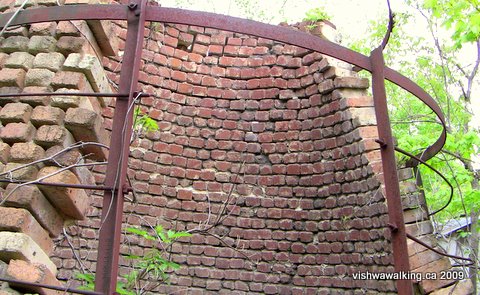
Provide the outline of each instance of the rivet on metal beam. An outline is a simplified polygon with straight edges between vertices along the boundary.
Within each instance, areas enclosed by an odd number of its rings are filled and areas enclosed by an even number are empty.
[[[139,6],[135,3],[130,3],[128,6],[129,9],[132,10],[136,9],[137,6]]]
[[[387,225],[390,229],[392,232],[396,232],[398,231],[398,227],[396,225],[392,223],[388,223]]]

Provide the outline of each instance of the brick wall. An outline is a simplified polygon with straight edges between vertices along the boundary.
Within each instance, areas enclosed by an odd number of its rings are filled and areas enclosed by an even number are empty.
[[[367,96],[368,81],[357,77],[350,66],[330,58],[295,47],[259,38],[199,27],[155,24],[147,32],[140,79],[142,90],[155,95],[141,100],[142,110],[159,122],[160,131],[150,133],[132,144],[129,175],[137,193],[137,202],[125,205],[125,224],[139,226],[160,224],[178,230],[192,229],[209,220],[209,209],[214,218],[230,194],[233,200],[230,215],[210,233],[224,237],[226,243],[241,250],[252,259],[247,259],[212,236],[198,234],[177,244],[172,249],[174,260],[183,266],[171,276],[171,285],[159,286],[158,293],[196,293],[327,294],[372,291],[387,293],[396,291],[392,281],[352,281],[351,272],[370,271],[393,271],[385,202],[378,175],[381,170],[378,146],[373,141],[377,136],[371,98]],[[89,228],[78,234],[94,246],[99,214],[97,209],[82,225]],[[117,82],[120,58],[103,60],[110,79]],[[125,237],[122,253],[143,253],[143,245],[128,244],[132,238]],[[110,129],[113,110],[111,106],[103,111],[106,125]],[[126,31],[123,23],[118,23],[118,34],[123,41]],[[102,203],[99,196],[93,203],[97,208]],[[62,274],[69,278],[71,271],[65,270]]]
[[[98,57],[109,46],[108,42],[97,43],[95,36],[90,29],[105,32],[107,23],[78,21],[41,23],[7,29],[0,39],[0,94],[22,93],[71,92],[70,96],[51,96],[47,95],[15,97],[9,96],[0,98],[0,162],[1,179],[26,182],[41,179],[47,182],[74,184],[94,184],[95,180],[87,165],[68,169],[64,168],[77,164],[83,165],[95,161],[103,161],[108,153],[97,146],[86,145],[70,148],[78,141],[92,141],[108,144],[108,133],[102,126],[103,120],[100,115],[106,102],[103,98],[77,96],[74,92],[112,92]],[[64,267],[54,253],[60,248],[68,244],[63,233],[64,226],[85,218],[90,205],[90,192],[84,190],[48,186],[24,185],[2,182],[0,214],[0,276],[26,281],[60,286],[64,284],[55,277],[62,278],[57,268]],[[64,293],[41,288],[27,288],[1,283],[0,294],[20,294],[16,291],[45,294],[57,294]],[[0,1],[0,12],[14,11],[21,4],[14,1]],[[27,4],[27,8],[56,5],[57,1],[32,1]]]

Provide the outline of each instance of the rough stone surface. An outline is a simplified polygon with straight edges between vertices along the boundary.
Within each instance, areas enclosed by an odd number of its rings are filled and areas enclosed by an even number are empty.
[[[23,260],[28,262],[41,264],[46,266],[46,267],[52,274],[56,274],[56,267],[45,252],[27,235],[22,233],[0,232],[0,259],[4,261],[9,261],[13,259]]]
[[[34,56],[26,52],[13,52],[6,60],[4,66],[10,68],[20,68],[26,70],[27,70],[33,66],[33,64]]]
[[[0,162],[4,164],[5,164],[8,162],[10,154],[10,147],[8,144],[1,142],[0,143]]]
[[[2,124],[15,123],[27,123],[30,119],[32,111],[32,107],[30,105],[22,103],[11,103],[4,106],[0,111],[0,119]]]
[[[7,53],[20,52],[26,51],[28,47],[29,40],[27,37],[21,36],[11,36],[1,41],[1,43],[0,47],[2,51],[3,52]]]
[[[51,106],[57,107],[65,111],[70,108],[74,108],[79,106],[84,98],[77,96],[73,95],[64,96],[58,95],[60,96],[54,96],[52,97]],[[63,93],[71,93],[78,92],[78,91],[70,89],[63,88],[59,88],[56,92]]]
[[[65,187],[42,186],[40,188],[45,195],[58,210],[67,216],[74,219],[84,219],[84,215],[89,204],[89,200],[84,190],[80,189],[64,188]],[[43,181],[56,183],[79,184],[78,178],[71,172],[67,170],[48,177],[47,176],[57,172],[61,169],[60,168],[54,167],[43,167],[40,171],[38,175],[39,178],[44,177]]]
[[[60,71],[62,72],[57,72],[52,82],[52,87],[56,90],[62,88],[73,89],[77,89],[83,91],[86,89],[87,85],[89,86],[87,79],[83,73],[74,72],[70,72]]]
[[[65,57],[60,53],[54,52],[50,52],[52,53],[40,53],[36,55],[34,60],[33,61],[33,67],[47,69],[53,72],[56,72],[60,70],[65,60]]]
[[[42,125],[62,125],[64,117],[65,117],[65,113],[62,109],[54,107],[48,106],[36,106],[32,113],[31,120],[32,124],[38,128]]]
[[[473,294],[473,286],[471,280],[464,280],[446,288],[440,289],[429,294],[434,295],[449,295],[453,294],[460,295],[468,295]]]
[[[5,177],[14,179],[15,180],[21,180],[28,181],[33,180],[35,179],[38,172],[38,170],[36,166],[32,165],[26,166],[28,167],[23,167],[25,165],[21,163],[19,163],[10,162],[5,165],[3,172],[6,172],[11,171],[10,173],[6,174],[5,173]],[[22,168],[16,169],[21,166],[22,166]]]
[[[13,184],[9,184],[5,190],[5,194],[12,192],[5,203],[6,206],[27,209],[36,219],[49,233],[53,237],[57,237],[62,231],[64,220],[56,210],[45,197],[41,191],[35,186],[22,186],[16,189],[13,192],[11,191],[19,185]]]
[[[61,36],[58,41],[56,45],[56,51],[60,52],[61,53],[65,56],[67,56],[72,53],[80,52],[85,44],[86,40],[82,37],[65,36]]]
[[[28,210],[23,209],[0,207],[0,231],[20,232],[26,234],[31,238],[44,250],[47,255],[51,254],[53,247],[53,242],[50,238],[49,235],[40,225],[30,213]]]
[[[10,123],[0,129],[0,137],[4,142],[12,144],[16,142],[26,142],[31,140],[34,136],[35,130],[34,126],[30,123]]]
[[[29,41],[28,46],[28,52],[34,55],[38,54],[39,53],[44,53],[51,52],[55,50],[55,45],[57,42],[55,38],[51,36],[32,36]]]
[[[46,86],[50,85],[51,82],[55,74],[55,73],[47,69],[41,69],[33,68],[35,69],[30,69],[27,73],[25,79],[25,86]]]
[[[55,33],[56,28],[58,23],[54,22],[45,22],[43,23],[39,23],[31,24],[29,30],[29,35],[36,35],[53,36]]]
[[[30,263],[25,261],[19,260],[11,260],[7,270],[7,274],[11,277],[17,280],[48,285],[59,286],[63,285],[56,279],[54,274],[45,266],[41,264],[35,263]],[[60,295],[65,293],[65,292],[53,290],[45,288],[37,287],[26,287],[30,292],[34,292],[39,293],[43,295]],[[11,285],[14,287],[17,285],[13,284]]]
[[[60,145],[65,147],[72,144],[74,141],[72,136],[68,130],[61,126],[55,125],[43,125],[38,128],[36,135],[34,139],[35,143],[45,148],[48,148],[56,145]]]
[[[15,69],[5,68],[1,70],[0,71],[0,87],[10,86],[11,87],[17,87],[22,88],[24,84],[25,78],[25,71],[22,69]]]
[[[45,152],[43,148],[39,146],[32,142],[28,142],[26,143],[14,143],[11,148],[10,153],[10,160],[14,162],[21,163],[30,163],[45,157]]]
[[[20,97],[20,102],[23,102],[28,104],[32,106],[33,107],[40,105],[47,105],[51,102],[50,96],[40,95],[42,96],[28,96]],[[23,89],[23,93],[40,93],[51,92],[51,91],[48,87],[40,86],[30,86]]]

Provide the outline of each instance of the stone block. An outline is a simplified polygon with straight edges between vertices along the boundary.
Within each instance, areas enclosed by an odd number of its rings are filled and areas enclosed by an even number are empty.
[[[440,259],[435,261],[416,269],[412,269],[412,272],[419,272],[423,273],[430,272],[428,273],[436,272],[438,276],[436,277],[440,278],[440,272],[451,268],[450,260],[446,257]],[[419,286],[422,291],[422,294],[428,294],[435,290],[445,287],[453,283],[453,280],[442,280],[439,279],[435,280],[424,280],[419,283]]]
[[[70,108],[75,108],[79,106],[84,98],[79,96],[75,96],[74,93],[79,91],[77,90],[68,89],[64,88],[60,88],[55,92],[64,93],[72,93],[72,95],[66,95],[52,96],[51,99],[51,106],[60,108],[61,109],[65,111]]]
[[[2,124],[15,123],[27,123],[30,119],[32,111],[32,107],[30,105],[23,103],[9,103],[4,106],[0,111],[0,119]]]
[[[102,118],[95,112],[87,109],[79,108],[71,108],[66,111],[65,124],[66,128],[70,130],[77,141],[83,141],[85,142],[90,141],[103,143],[108,145],[109,139],[107,132],[102,126]],[[94,153],[97,159],[105,159],[105,150],[97,146],[88,145],[84,147],[83,150],[88,153]]]
[[[54,35],[56,30],[57,24],[56,22],[42,22],[44,23],[40,23],[30,24],[29,35],[31,36],[35,35],[48,36],[52,36]]]
[[[28,104],[34,107],[40,105],[49,105],[51,100],[50,96],[40,95],[38,96],[26,96],[20,97],[20,101]],[[23,89],[23,93],[40,93],[51,92],[51,90],[49,87],[39,86],[30,86]]]
[[[10,184],[6,187],[5,194],[10,194],[9,198],[5,201],[5,206],[20,208],[24,208],[30,212],[40,224],[44,228],[49,232],[50,236],[57,237],[62,231],[64,224],[64,220],[58,212],[46,198],[37,186],[29,185],[31,186],[19,186],[16,184]]]
[[[1,41],[1,43],[0,47],[1,51],[7,53],[20,52],[27,51],[29,42],[29,38],[22,36],[11,36]]]
[[[86,192],[82,189],[76,189],[63,187],[41,186],[40,188],[45,195],[56,208],[65,215],[74,219],[84,219],[84,215],[89,205],[89,200]],[[78,178],[71,171],[63,171],[59,173],[45,178],[43,181],[57,183],[76,184],[80,184]],[[39,178],[58,172],[61,169],[57,167],[43,167],[38,174]]]
[[[70,72],[62,71],[56,73],[53,79],[52,83],[52,87],[55,91],[61,88],[73,89],[77,89],[85,92],[89,89],[91,89],[91,87],[88,83],[87,79],[83,73],[75,72]]]
[[[65,149],[61,146],[53,146],[46,151],[46,155],[47,157],[51,157],[55,156],[53,160],[46,162],[47,165],[54,166],[70,166],[76,163],[80,163],[82,159],[82,155],[78,149],[72,149],[65,152],[61,152]]]
[[[0,232],[0,259],[4,261],[17,260],[22,260],[27,261],[32,263],[36,263],[44,265],[51,273],[56,274],[56,268],[55,264],[51,261],[45,252],[27,235],[23,233]]]
[[[347,77],[338,77],[334,79],[334,84],[336,88],[346,88],[363,89],[367,89],[369,86],[369,81],[367,78]]]
[[[416,208],[418,209],[404,210],[404,219],[405,223],[411,223],[420,221],[427,220],[427,212],[421,208]]]
[[[20,232],[28,235],[44,250],[46,254],[51,254],[53,250],[53,242],[47,233],[30,213],[30,212],[24,209],[12,208],[4,207],[0,207],[0,231]]]
[[[4,32],[2,37],[6,37],[5,38],[12,36],[28,36],[28,30],[26,27],[22,26],[18,27],[15,27],[7,28]]]
[[[119,44],[118,38],[114,37],[116,35],[115,28],[111,21],[103,20],[88,20],[87,23],[95,38],[104,56],[116,56],[118,52],[119,48]]]
[[[37,144],[47,149],[53,146],[58,145],[65,147],[72,144],[75,141],[69,131],[62,126],[54,125],[42,125],[37,131],[34,141]]]
[[[50,52],[52,53],[40,53],[34,58],[33,63],[33,67],[36,68],[40,68],[47,69],[53,72],[55,72],[59,71],[63,64],[65,60],[65,57],[60,53],[54,52]]]
[[[13,94],[20,93],[21,91],[21,89],[17,87],[0,87],[0,94]],[[8,103],[16,102],[20,99],[17,97],[0,97],[0,105],[3,106]]]
[[[28,71],[25,78],[25,86],[49,86],[53,79],[55,75],[55,73],[47,69],[34,68],[29,70]]]
[[[34,56],[26,52],[13,52],[5,61],[4,66],[8,68],[20,68],[26,70],[27,70],[33,66],[33,64]]]
[[[0,87],[14,87],[23,88],[24,83],[25,79],[25,72],[23,69],[19,69],[3,68],[5,69],[0,70]]]
[[[419,236],[433,233],[433,226],[430,220],[426,220],[428,221],[424,221],[406,225],[406,232],[413,236]]]
[[[4,64],[6,60],[9,56],[7,53],[1,52],[0,53],[0,68],[3,68],[4,66]]]
[[[56,107],[46,106],[37,106],[33,111],[31,117],[31,122],[34,126],[39,127],[42,125],[62,125],[65,116],[65,112],[61,109]]]
[[[28,44],[28,52],[34,55],[44,52],[51,52],[55,51],[55,45],[57,41],[54,37],[50,36],[32,36]]]
[[[453,295],[451,294],[460,295],[469,295],[473,294],[474,290],[473,289],[473,285],[471,280],[467,279],[468,280],[459,281],[453,285],[448,287],[437,290],[433,291],[435,292],[430,293],[430,295]]]
[[[56,31],[55,33],[57,38],[59,38],[63,36],[69,36],[80,37],[81,35],[78,29],[69,21],[60,21],[57,26]]]
[[[33,138],[35,131],[34,126],[30,123],[10,123],[0,129],[0,137],[3,141],[7,143],[12,144],[16,142],[25,142],[29,141]]]
[[[87,41],[83,37],[65,36],[61,36],[58,41],[56,45],[56,51],[60,52],[61,53],[65,56],[67,56],[72,53],[77,53],[82,51],[82,49]]]
[[[10,160],[17,163],[30,163],[37,160],[41,159],[45,157],[45,152],[42,147],[39,146],[32,142],[27,142],[25,143],[14,143],[10,151]]]
[[[8,267],[7,272],[8,276],[20,281],[24,281],[34,283],[57,286],[63,286],[56,278],[53,272],[49,268],[42,264],[34,263],[30,263],[25,261],[19,260],[11,260]],[[45,288],[37,287],[23,287],[21,288],[30,292],[37,293],[44,295],[61,295],[66,293],[64,292]],[[10,286],[14,287],[16,286],[13,282]]]
[[[352,120],[353,126],[356,128],[362,126],[367,126],[376,125],[377,123],[374,108],[350,108],[347,112]]]
[[[10,151],[10,146],[7,144],[3,142],[0,142],[0,162],[4,164],[5,164],[9,161]]]
[[[6,178],[10,178],[16,180],[21,180],[28,181],[35,180],[38,172],[38,170],[35,166],[31,165],[23,168],[17,169],[15,169],[25,164],[20,163],[8,162],[5,166],[3,170],[4,176]],[[5,172],[10,172],[8,173]]]

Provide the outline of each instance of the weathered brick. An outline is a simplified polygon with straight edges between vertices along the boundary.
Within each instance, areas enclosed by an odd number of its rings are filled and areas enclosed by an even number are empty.
[[[28,52],[34,55],[44,52],[51,52],[55,50],[56,39],[54,37],[48,36],[32,36],[28,44]]]
[[[15,69],[5,68],[1,70],[0,71],[0,87],[8,86],[15,87],[23,88],[24,83],[25,79],[25,71],[22,69]]]
[[[8,144],[1,142],[0,143],[0,162],[4,164],[5,164],[8,162],[10,154],[10,147]]]
[[[56,91],[56,92],[63,93],[72,93],[72,95],[56,95],[51,97],[51,106],[53,107],[57,107],[65,111],[70,108],[74,108],[79,107],[82,102],[83,98],[79,96],[75,96],[74,93],[79,91],[78,90],[71,89],[61,88]]]
[[[34,139],[35,143],[45,148],[48,148],[56,145],[60,145],[65,147],[72,144],[74,140],[72,136],[68,130],[62,126],[54,125],[42,125],[37,131]]]
[[[21,89],[17,87],[0,87],[0,94],[16,94],[21,92]],[[16,102],[18,101],[18,97],[10,97],[6,96],[8,97],[0,97],[0,105],[2,106],[8,103]]]
[[[34,126],[30,123],[10,123],[0,129],[0,137],[4,142],[9,143],[22,142],[26,142],[32,139],[34,135],[35,131]]]
[[[60,70],[65,60],[65,57],[60,53],[54,52],[50,52],[52,53],[40,53],[36,55],[33,61],[33,67],[36,68],[46,69],[52,71],[52,72],[56,72]]]
[[[47,106],[37,106],[33,111],[31,117],[31,122],[34,126],[39,127],[42,125],[62,125],[65,116],[65,112],[59,108]]]
[[[57,237],[62,231],[64,224],[64,220],[54,207],[50,203],[39,189],[37,186],[21,186],[17,188],[18,184],[10,184],[6,187],[5,194],[9,194],[9,198],[5,202],[5,206],[20,208],[23,208],[29,211],[43,227],[49,232],[52,237]]]
[[[51,254],[53,247],[53,242],[50,238],[48,234],[40,225],[30,213],[30,212],[24,209],[10,208],[4,207],[0,207],[0,230],[5,231],[16,232],[20,232],[26,234],[31,238],[44,250],[46,254]]]
[[[366,126],[375,125],[377,124],[375,112],[374,108],[351,108],[347,111],[347,115],[345,119],[352,119],[353,126],[356,128],[362,126]]]
[[[82,37],[65,36],[61,36],[56,44],[56,51],[60,52],[61,53],[65,56],[67,56],[72,53],[76,53],[81,52],[86,42],[86,40]]]
[[[15,123],[27,123],[29,120],[32,112],[32,108],[30,105],[22,103],[9,103],[3,107],[0,111],[0,119],[2,124]]]
[[[37,173],[38,173],[38,169],[34,165],[30,165],[26,167],[18,169],[15,169],[21,166],[24,166],[24,164],[18,163],[10,162],[5,165],[3,172],[6,176],[7,178],[11,178],[17,180],[21,180],[28,181],[36,179]],[[5,173],[9,171],[12,171],[8,173]]]
[[[24,26],[20,26],[18,27],[14,27],[8,28],[4,31],[3,36],[4,37],[6,38],[12,36],[27,36],[28,34],[28,29]]]
[[[39,96],[24,96],[19,98],[20,102],[23,102],[28,104],[32,106],[44,105],[48,105],[51,101],[50,96],[41,95]],[[31,87],[26,87],[24,88],[22,93],[41,93],[50,92],[48,87],[40,86],[29,86]]]
[[[462,295],[473,294],[474,292],[472,282],[469,278],[465,280],[459,281],[453,285],[448,287],[437,290],[433,292],[429,294],[433,295],[446,295],[457,294]]]
[[[446,256],[441,259],[433,262],[411,271],[419,272],[423,273],[428,272],[430,273],[435,272],[437,273],[438,277],[440,277],[440,272],[450,269],[451,267],[450,261]],[[420,289],[426,294],[428,294],[434,290],[442,288],[447,286],[454,282],[453,280],[443,280],[437,279],[439,280],[424,280],[419,283]]]
[[[89,205],[89,200],[87,195],[83,189],[74,189],[62,187],[45,186],[41,186],[40,189],[55,207],[61,212],[67,216],[74,219],[84,219],[86,210]],[[79,184],[78,178],[71,172],[67,170],[57,173],[61,169],[56,167],[44,167],[39,171],[38,176],[39,178],[43,178],[43,181],[56,183]],[[58,174],[47,176],[56,173]]]
[[[36,68],[28,70],[28,71],[25,78],[25,86],[46,86],[50,85],[51,82],[55,74],[55,73],[49,70],[45,69],[39,69]]]
[[[13,52],[5,61],[4,66],[10,68],[20,68],[26,70],[27,70],[33,66],[33,64],[34,56],[26,52]]]
[[[67,110],[65,121],[65,126],[70,130],[77,141],[92,142],[99,142],[108,145],[109,143],[109,137],[106,131],[102,126],[102,119],[98,114],[91,110],[80,108],[71,108]],[[93,153],[97,159],[106,159],[107,155],[106,150],[94,145],[88,145],[83,148],[84,151],[88,153]]]
[[[25,143],[14,143],[10,150],[10,160],[17,163],[28,163],[44,158],[45,152],[42,147],[37,145],[32,142],[27,142]]]
[[[72,89],[76,89],[84,91],[91,87],[89,84],[87,88],[88,81],[83,73],[75,72],[70,72],[62,71],[56,73],[52,81],[51,86],[55,90],[62,88]]]
[[[42,264],[36,263],[30,263],[25,261],[19,260],[11,260],[8,267],[7,272],[8,276],[20,281],[24,281],[28,282],[56,286],[61,287],[62,285],[56,278],[54,274],[49,268]],[[39,293],[43,295],[59,295],[65,292],[39,287],[26,287],[31,292]],[[13,288],[17,285],[11,284]]]
[[[334,79],[334,84],[336,88],[350,88],[361,89],[365,89],[369,87],[369,82],[367,78],[347,77],[338,77]]]
[[[42,22],[44,23],[40,23],[30,24],[29,33],[30,36],[37,35],[49,36],[53,36],[55,33],[56,28],[58,23],[54,22]]]
[[[0,259],[4,261],[9,261],[13,259],[17,259],[33,263],[41,264],[46,266],[51,273],[56,274],[56,267],[45,252],[27,235],[22,233],[0,232]]]
[[[26,51],[28,47],[29,41],[30,40],[26,37],[22,36],[11,36],[1,41],[1,43],[0,47],[2,51],[6,53],[21,52]]]

